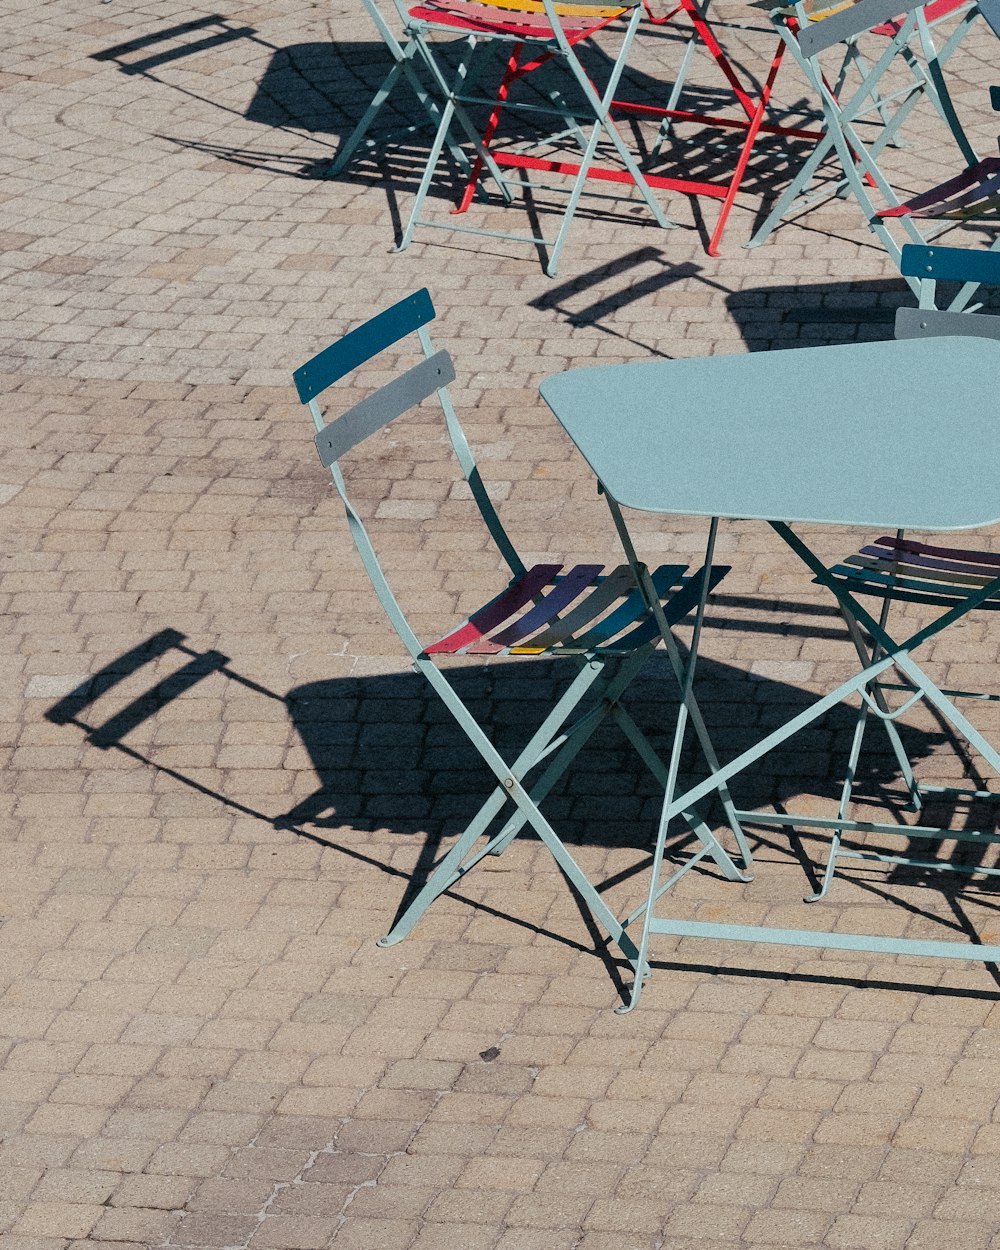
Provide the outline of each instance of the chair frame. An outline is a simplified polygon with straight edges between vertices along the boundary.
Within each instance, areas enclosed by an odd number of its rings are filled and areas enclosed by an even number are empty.
[[[398,85],[406,82],[435,132],[440,126],[450,93],[448,78],[431,45],[413,36],[409,29],[409,19],[405,8],[396,0],[394,4],[403,22],[405,42],[401,43],[382,13],[376,0],[361,0],[394,62],[365,112],[347,138],[342,143],[325,176],[336,177],[345,169],[360,146],[376,147],[377,141],[368,137],[377,118]],[[464,110],[459,107],[454,114],[477,155],[477,160],[493,177],[505,199],[510,197],[498,168],[480,142],[478,134]],[[467,174],[471,174],[471,163],[462,148],[448,136],[446,142],[448,150],[457,166]],[[430,91],[422,80],[417,66],[422,66],[430,85]],[[415,124],[406,127],[406,133],[411,133],[421,127]],[[398,134],[398,127],[389,133]]]
[[[643,566],[625,605],[631,604],[626,635],[608,642],[598,637],[601,629],[569,632],[574,615],[596,620],[595,610],[563,613],[558,565],[526,570],[487,493],[446,387],[455,374],[448,352],[434,351],[426,326],[435,314],[427,290],[420,290],[346,335],[297,370],[294,377],[300,400],[310,407],[317,450],[345,507],[350,533],[379,600],[417,670],[440,698],[494,776],[495,786],[474,819],[438,863],[379,945],[390,946],[405,937],[433,901],[490,854],[500,854],[522,830],[530,828],[548,848],[558,866],[635,973],[639,968],[637,947],[540,810],[540,804],[602,722],[610,715],[661,784],[678,772],[678,748],[666,764],[619,700],[662,640],[682,695],[681,718],[692,722],[708,767],[718,772],[719,764],[691,686],[691,674],[672,629],[694,610],[701,616],[711,589],[727,570],[709,564],[688,577],[685,566],[671,566],[660,580]],[[433,398],[439,404],[452,447],[475,502],[513,579],[509,588],[439,642],[425,646],[415,634],[391,588],[365,524],[350,499],[339,461],[346,453],[417,404]],[[506,598],[516,593],[529,611],[520,623],[529,636],[521,645],[487,647],[487,653],[563,656],[576,667],[576,675],[514,761],[505,761],[447,677],[439,656],[475,652],[465,644],[481,636],[484,615],[504,620]],[[317,400],[329,387],[414,332],[422,355],[419,363],[329,422]],[[676,871],[669,886],[707,855],[729,880],[747,881],[751,856],[726,786],[709,787],[720,799],[736,841],[741,870],[696,810],[685,806],[683,817],[701,845]],[[481,847],[476,844],[510,802],[515,810]],[[547,605],[539,579],[526,585],[535,573],[554,586]],[[584,696],[590,696],[591,709],[568,723]],[[540,777],[529,785],[525,775],[545,761]],[[554,633],[555,646],[531,645]]]
[[[876,161],[883,149],[898,142],[900,127],[925,93],[945,122],[965,164],[972,168],[978,159],[957,115],[941,67],[960,42],[979,10],[974,6],[968,8],[940,51],[935,44],[926,6],[918,0],[878,0],[861,0],[818,21],[811,21],[806,4],[800,0],[781,28],[788,49],[823,104],[825,134],[746,246],[758,247],[789,214],[811,205],[817,199],[850,192],[858,202],[870,227],[898,266],[902,246],[892,232],[884,210],[877,208],[871,193],[877,190],[891,211],[902,204]],[[903,59],[912,72],[913,81],[887,98],[880,93],[878,82],[896,59]],[[808,190],[820,165],[835,151],[844,173],[834,186]],[[838,79],[831,85],[818,62],[821,53],[838,44],[846,46]],[[886,39],[881,55],[871,62],[855,50],[858,39],[875,29]],[[858,133],[857,123],[869,120],[876,113],[884,123],[878,135],[869,142]],[[899,219],[907,242],[922,243],[929,241],[906,215]],[[848,67],[855,66],[860,77],[845,96]],[[910,45],[918,39],[923,59],[918,60]],[[891,117],[885,115],[888,103],[897,105]]]
[[[448,87],[447,98],[411,212],[396,251],[406,250],[419,226],[531,244],[546,251],[545,273],[555,277],[571,225],[589,179],[634,186],[659,228],[670,229],[677,225],[667,217],[652,190],[653,181],[643,173],[613,119],[613,102],[643,12],[641,0],[624,0],[618,15],[600,17],[580,29],[568,29],[560,12],[560,0],[540,0],[545,20],[531,25],[497,21],[495,27],[467,20],[463,28],[408,15],[408,34],[423,47],[428,46],[428,35],[465,29],[468,51]],[[507,204],[527,189],[554,190],[550,184],[531,184],[523,177],[514,180],[500,176],[497,166],[567,175],[573,178],[558,230],[553,237],[477,227],[422,216],[423,207],[454,118],[460,121],[468,134],[466,107],[474,104],[492,109],[484,135],[476,139],[476,156],[454,217],[466,212],[485,165]],[[494,152],[491,145],[502,110],[520,110],[535,117],[554,116],[562,127],[551,138],[572,137],[581,150],[577,161],[547,159],[524,154]],[[566,66],[589,109],[586,117],[574,115],[558,91],[548,93],[549,104],[512,103],[509,90],[519,79],[558,58]],[[603,90],[599,92],[578,58],[576,46],[620,17],[625,21],[620,43]],[[493,97],[477,92],[471,69],[483,45],[509,48],[504,74]],[[612,169],[594,164],[601,139],[610,142],[624,168]],[[524,48],[531,48],[531,59],[523,61]]]
[[[894,645],[887,631],[893,599],[939,604],[946,612],[918,637],[923,641],[937,633],[967,601],[977,600],[977,608],[1000,610],[1000,557],[978,551],[940,547],[907,540],[903,529],[879,538],[840,564],[818,573],[816,579],[834,592],[862,667],[867,668],[890,654]],[[916,780],[894,722],[922,699],[935,704],[931,691],[904,669],[908,682],[887,681],[878,676],[860,692],[861,698],[836,820],[825,822],[832,836],[820,886],[805,901],[819,901],[829,893],[839,860],[856,859],[953,872],[1000,876],[1000,869],[882,853],[845,844],[842,831],[851,830],[850,809],[866,729],[872,718],[882,723],[890,737],[909,796],[908,811],[921,811],[926,796],[1000,800],[1000,791],[950,786],[931,786]],[[1000,316],[942,310],[934,307],[936,282],[953,281],[976,287],[984,282],[1000,286],[1000,252],[908,245],[902,248],[901,271],[920,282],[920,307],[897,309],[894,335],[898,339],[961,335],[1000,339]],[[1000,842],[1000,833],[919,825],[855,824],[856,829],[925,840],[952,839],[983,844]],[[843,590],[882,597],[876,624],[857,611],[857,600]],[[1000,703],[1000,695],[946,688],[939,692],[948,698]],[[946,713],[944,718],[964,735],[964,726]],[[996,766],[997,756],[990,746],[985,756]],[[891,708],[885,693],[903,701]],[[821,823],[797,818],[800,825]]]

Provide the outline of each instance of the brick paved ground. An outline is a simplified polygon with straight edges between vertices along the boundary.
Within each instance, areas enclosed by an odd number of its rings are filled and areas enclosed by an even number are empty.
[[[363,15],[296,0],[224,13],[166,3],[11,0],[0,17],[0,240],[5,281],[0,337],[3,666],[3,877],[0,886],[0,1243],[4,1250],[180,1246],[360,1250],[811,1250],[985,1250],[1000,1247],[1000,995],[983,967],[662,940],[640,1009],[616,1017],[622,978],[539,844],[523,840],[437,905],[405,944],[378,951],[410,877],[471,814],[484,777],[441,713],[426,700],[375,608],[289,387],[289,371],[334,336],[403,293],[427,283],[461,375],[456,393],[509,526],[530,554],[615,559],[613,537],[589,476],[536,397],[539,379],[572,364],[889,336],[892,309],[910,298],[846,202],[819,208],[754,253],[742,250],[770,163],[740,198],[723,259],[707,259],[691,204],[670,199],[680,229],[662,234],[631,212],[580,215],[556,282],[544,277],[531,250],[437,232],[398,257],[387,251],[410,202],[422,135],[335,183],[318,176],[385,66]],[[731,565],[705,639],[704,706],[721,751],[734,751],[851,665],[835,616],[767,531],[731,523],[719,546]],[[999,937],[995,897],[982,882],[849,870],[820,907],[800,903],[823,843],[756,832],[757,879],[745,887],[690,873],[671,902],[677,913],[914,935]],[[465,500],[450,490],[436,429],[421,415],[395,430],[361,496],[384,524],[404,595],[429,633],[498,583],[498,564],[470,534]],[[639,899],[657,791],[610,732],[550,800],[552,817],[620,914]],[[846,713],[818,727],[739,784],[740,799],[828,810],[848,732]],[[465,668],[456,679],[506,744],[563,678],[545,670],[527,691],[515,664]],[[964,115],[986,152],[996,128],[982,101],[995,61],[993,37],[979,31],[949,66]],[[998,643],[977,620],[936,647],[929,667],[955,683],[994,678]],[[961,767],[936,721],[913,717],[906,737],[925,775],[948,779]],[[918,187],[949,166],[926,112],[902,161]],[[699,525],[639,522],[642,554],[694,556]],[[653,733],[669,731],[670,688],[656,670],[644,683],[636,713]],[[651,37],[638,53],[636,82],[665,73],[677,48]],[[862,781],[869,799],[893,784],[890,763],[875,754]],[[829,530],[814,538],[833,557],[854,539]],[[765,45],[754,36],[735,50],[756,65]],[[711,65],[696,80],[718,108]]]

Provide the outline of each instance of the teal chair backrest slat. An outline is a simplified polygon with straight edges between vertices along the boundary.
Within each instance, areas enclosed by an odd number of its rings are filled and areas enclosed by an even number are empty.
[[[1000,286],[1000,253],[982,248],[962,248],[920,245],[903,246],[900,267],[903,276],[931,280],[985,283]]]
[[[293,377],[301,402],[307,403],[331,385],[396,342],[432,321],[435,313],[428,291],[424,288],[387,309],[325,349],[294,372]]]
[[[446,351],[439,351],[384,386],[326,425],[314,438],[322,464],[327,468],[353,447],[454,380],[456,375],[451,357]]]

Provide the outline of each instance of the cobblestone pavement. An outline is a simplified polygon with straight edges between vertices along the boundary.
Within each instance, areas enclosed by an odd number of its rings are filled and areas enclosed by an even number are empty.
[[[622,202],[580,213],[555,281],[528,247],[428,230],[401,256],[388,251],[410,204],[426,134],[409,135],[333,182],[321,175],[386,66],[361,7],[280,2],[223,12],[159,1],[9,0],[0,14],[0,244],[5,288],[0,336],[3,671],[3,872],[0,890],[0,1245],[5,1250],[159,1246],[364,1250],[928,1250],[1000,1248],[1000,990],[981,965],[663,940],[639,1010],[615,1016],[624,978],[540,845],[524,838],[436,904],[406,943],[377,950],[409,881],[470,816],[486,779],[441,712],[428,701],[378,614],[290,388],[290,371],[340,332],[425,283],[439,306],[437,341],[457,358],[457,399],[509,527],[532,556],[615,558],[614,538],[591,478],[536,395],[540,378],[574,364],[889,337],[893,309],[911,298],[846,201],[819,206],[758,250],[744,251],[762,190],[781,178],[777,156],[755,162],[719,260],[701,247],[716,208],[669,196],[678,229],[663,233]],[[719,750],[729,754],[851,667],[839,620],[768,531],[735,522],[722,531],[719,555],[734,567],[714,599],[700,690]],[[745,887],[691,872],[671,900],[681,915],[1000,941],[995,899],[984,880],[851,868],[821,906],[801,904],[824,844],[755,831],[756,879]],[[403,596],[428,634],[457,617],[500,578],[447,475],[438,428],[420,413],[388,434],[361,496],[386,535]],[[641,897],[657,790],[610,731],[549,800],[552,819],[620,915]],[[845,710],[739,781],[739,799],[829,812],[850,722]],[[463,668],[456,679],[506,745],[560,684],[561,674],[508,662]],[[984,152],[997,126],[984,101],[997,47],[983,27],[948,64],[961,109]],[[995,679],[998,641],[977,618],[936,644],[928,667],[954,684]],[[955,777],[963,764],[937,721],[912,716],[906,738],[925,777]],[[889,156],[924,186],[950,166],[926,109],[907,132],[920,143]],[[643,556],[695,558],[702,526],[647,518],[637,524]],[[634,710],[651,732],[669,733],[673,694],[654,665]],[[635,57],[635,89],[669,75],[677,43],[647,34]],[[891,761],[873,754],[861,782],[868,800],[893,792]],[[718,109],[721,83],[707,62],[693,76],[701,103]],[[730,35],[740,63],[760,66],[767,40]],[[831,530],[813,536],[825,555],[843,554],[856,536]],[[429,210],[444,219],[452,189],[440,184]],[[473,210],[520,228],[525,211]],[[688,150],[707,169],[725,156],[707,146]],[[806,96],[789,67],[786,102]]]

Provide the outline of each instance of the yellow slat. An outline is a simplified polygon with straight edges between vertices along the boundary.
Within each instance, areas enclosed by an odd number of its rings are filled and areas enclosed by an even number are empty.
[[[577,4],[560,2],[553,5],[558,16],[610,17],[625,13],[635,5],[623,6],[619,5],[611,6],[592,4]],[[507,10],[514,13],[521,12],[536,14],[546,14],[545,6],[538,0],[476,0],[487,8]],[[446,2],[439,7],[447,8]]]

